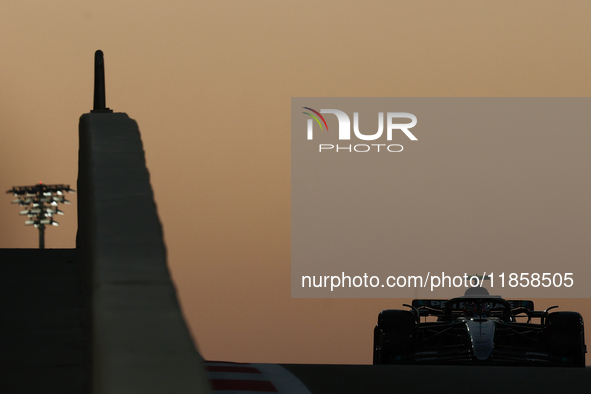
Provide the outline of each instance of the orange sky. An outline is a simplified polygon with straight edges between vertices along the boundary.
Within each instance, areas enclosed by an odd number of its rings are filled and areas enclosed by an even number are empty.
[[[371,363],[372,330],[379,310],[399,305],[402,300],[326,299],[290,299],[290,98],[305,96],[331,97],[414,96],[453,97],[526,96],[585,97],[591,90],[589,74],[591,39],[590,4],[582,1],[407,2],[381,1],[301,1],[294,3],[272,1],[160,2],[136,1],[50,2],[3,2],[0,17],[0,82],[1,184],[5,187],[43,182],[77,184],[77,128],[79,116],[92,108],[93,53],[98,48],[106,53],[107,106],[138,120],[168,250],[169,262],[189,324],[205,358],[258,362]],[[0,214],[0,247],[37,247],[37,237],[6,196]],[[63,226],[47,230],[47,247],[74,247],[77,205],[63,207],[66,215],[57,219]],[[584,310],[587,321],[591,321],[589,300],[559,301],[570,308]]]

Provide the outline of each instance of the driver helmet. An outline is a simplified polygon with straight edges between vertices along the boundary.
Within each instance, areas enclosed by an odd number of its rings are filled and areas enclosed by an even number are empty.
[[[463,308],[463,312],[464,316],[469,317],[474,317],[476,314],[476,306],[475,302],[465,302]]]
[[[491,308],[491,303],[487,302],[465,302],[463,310],[464,316],[468,317],[485,316],[489,316]]]

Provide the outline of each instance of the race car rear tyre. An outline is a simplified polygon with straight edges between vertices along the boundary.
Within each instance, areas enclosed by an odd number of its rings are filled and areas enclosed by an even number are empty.
[[[548,315],[545,322],[549,352],[559,357],[568,364],[571,363],[577,367],[585,367],[585,357],[586,349],[584,339],[584,326],[582,316],[576,312],[561,312],[553,312]]]
[[[411,311],[403,310],[385,310],[380,313],[378,317],[378,323],[374,330],[374,341],[373,364],[385,364],[394,363],[409,359],[415,349],[416,329],[416,316]]]

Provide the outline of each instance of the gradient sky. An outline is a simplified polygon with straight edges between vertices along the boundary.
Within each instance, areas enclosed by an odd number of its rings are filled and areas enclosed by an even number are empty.
[[[371,363],[372,332],[379,310],[401,305],[399,299],[290,299],[290,97],[506,97],[587,97],[591,89],[589,74],[591,39],[591,4],[584,1],[429,1],[413,2],[391,1],[226,1],[204,2],[174,1],[54,1],[50,3],[30,1],[3,2],[0,17],[0,115],[2,188],[36,183],[69,183],[76,189],[79,116],[92,108],[93,51],[103,49],[106,63],[107,106],[138,121],[167,246],[170,266],[188,323],[205,358],[232,361],[314,363]],[[37,247],[37,238],[6,194],[0,213],[0,247]],[[75,195],[71,206],[63,207],[66,215],[58,218],[62,226],[47,230],[46,247],[75,247],[76,220]],[[591,322],[591,306],[588,299],[556,301],[567,309],[581,310]],[[541,308],[554,301],[545,299],[537,304]]]

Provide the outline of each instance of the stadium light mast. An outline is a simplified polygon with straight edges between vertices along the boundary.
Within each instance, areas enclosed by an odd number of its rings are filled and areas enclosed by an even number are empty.
[[[52,219],[54,215],[63,215],[63,212],[57,208],[60,203],[65,204],[71,203],[64,198],[64,193],[70,192],[75,193],[69,186],[63,184],[47,185],[40,182],[33,186],[15,186],[6,193],[11,193],[18,198],[10,202],[13,204],[18,204],[22,207],[26,207],[26,209],[20,211],[19,215],[26,215],[29,219],[25,221],[25,225],[32,225],[39,230],[39,249],[45,249],[45,244],[44,239],[45,225],[52,225],[57,226],[60,224]]]

